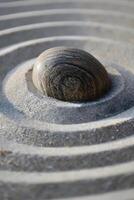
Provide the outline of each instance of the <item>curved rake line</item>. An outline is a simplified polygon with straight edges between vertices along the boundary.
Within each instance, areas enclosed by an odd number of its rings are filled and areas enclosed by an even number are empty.
[[[46,37],[35,39],[30,40],[17,43],[18,44],[13,44],[9,46],[7,46],[3,48],[1,48],[0,52],[0,56],[5,56],[7,54],[20,48],[27,47],[31,45],[40,44],[38,43],[46,42],[61,41],[66,40],[64,41],[70,40],[74,40],[78,41],[76,40],[84,41],[91,40],[96,42],[100,42],[101,41],[106,43],[110,45],[110,44],[114,44],[124,48],[126,48],[126,44],[125,42],[117,41],[111,39],[105,38],[107,39],[97,37],[89,36],[77,36],[71,35],[73,36],[69,36],[63,35],[65,36],[58,36]],[[134,46],[129,43],[128,45],[127,43],[127,47],[130,47],[134,52]]]
[[[4,148],[2,142],[1,147],[2,147],[9,151],[16,153],[28,154],[32,155],[47,156],[47,157],[51,156],[55,157],[70,156],[76,156],[81,155],[98,153],[112,151],[120,150],[126,148],[134,146],[134,136],[132,136],[127,138],[115,141],[104,143],[93,145],[88,146],[62,147],[43,147],[31,146],[24,144],[11,143],[7,142],[4,141]]]
[[[4,170],[1,170],[0,173],[0,182],[7,183],[19,183],[34,184],[38,184],[45,183],[43,184],[54,183],[62,183],[62,182],[66,183],[80,181],[93,180],[116,176],[123,175],[127,175],[134,174],[134,161],[130,161],[132,162],[129,162],[112,166],[100,167],[94,169],[80,170],[76,170],[61,172],[47,172],[49,173],[43,172],[16,172],[12,171],[12,172]]]
[[[85,26],[89,27],[87,26],[99,27],[103,27],[109,29],[116,29],[116,31],[118,30],[122,31],[127,32],[127,31],[133,34],[134,34],[134,29],[132,28],[126,28],[121,26],[115,25],[114,26],[112,25],[101,23],[86,21],[87,22],[79,21],[80,22],[76,21],[68,21],[62,22],[64,21],[59,21],[57,22],[50,22],[31,24],[20,26],[18,26],[14,28],[5,29],[0,31],[0,36],[7,35],[9,34],[23,31],[36,29],[41,28],[48,27],[52,27],[57,26],[55,27],[62,26]]]
[[[31,13],[31,11],[15,13],[7,15],[3,15],[0,17],[0,21],[16,19],[17,17],[17,19],[21,18],[21,19],[23,18],[39,16],[52,15],[59,14],[57,15],[62,14],[92,14],[96,15],[100,14],[105,16],[105,15],[107,16],[108,15],[120,17],[130,18],[134,19],[134,15],[130,14],[126,14],[126,12],[116,11],[109,11],[101,9],[79,9],[75,8],[77,9],[64,9],[42,10],[32,11]]]
[[[12,2],[0,3],[0,6],[3,7],[15,7],[24,6],[33,5],[46,4],[61,3],[69,2],[70,1],[72,3],[73,2],[77,3],[78,1],[78,3],[82,1],[80,0],[72,0],[74,1],[70,0],[45,0],[46,1],[42,0],[37,0],[39,1],[34,0],[30,0],[28,1],[24,1]],[[100,2],[103,3],[101,2],[107,3],[111,3],[112,6],[112,4],[119,5],[128,6],[128,2],[127,2],[124,0],[117,0],[119,1],[113,0],[112,3],[110,1],[104,0],[99,0],[99,4]],[[93,2],[98,3],[98,1],[96,0],[84,0],[81,2]],[[134,6],[133,2],[129,2],[130,7],[131,6]]]

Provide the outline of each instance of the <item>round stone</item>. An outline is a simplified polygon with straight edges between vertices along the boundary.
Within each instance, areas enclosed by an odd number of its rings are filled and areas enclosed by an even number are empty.
[[[41,92],[45,95],[61,100],[66,101],[92,101],[97,99],[101,97],[109,90],[110,86],[110,80],[107,72],[102,64],[94,57],[90,54],[82,50],[78,49],[71,48],[65,47],[57,47],[46,50],[42,53],[37,59],[33,67],[32,78],[35,87]]]

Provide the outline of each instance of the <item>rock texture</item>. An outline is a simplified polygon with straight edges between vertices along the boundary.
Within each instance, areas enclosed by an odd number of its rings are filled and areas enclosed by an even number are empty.
[[[47,96],[55,98],[63,101],[74,102],[83,102],[97,100],[103,96],[110,88],[110,79],[107,72],[104,67],[95,57],[88,53],[80,49],[71,48],[67,47],[55,47],[47,50],[40,54],[33,65],[32,74],[32,80],[35,87],[42,93]]]
[[[116,1],[104,0],[50,0],[40,0],[36,1],[32,0],[14,1],[10,0],[0,1],[0,200],[41,200],[45,199],[60,200],[127,200],[134,199],[134,86],[134,2],[131,0],[120,0]],[[77,103],[65,102],[48,97],[46,97],[38,92],[32,84],[31,70],[37,56],[46,49],[57,46],[64,46],[82,49],[94,55],[106,68],[110,76],[112,86],[109,92],[104,96],[96,101],[84,103]]]

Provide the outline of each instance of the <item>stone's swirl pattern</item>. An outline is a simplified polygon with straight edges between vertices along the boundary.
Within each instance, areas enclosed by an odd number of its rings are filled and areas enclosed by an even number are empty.
[[[18,200],[41,200],[46,199],[57,200],[129,200],[134,198],[134,86],[134,44],[134,2],[131,0],[81,0],[40,0],[36,1],[30,0],[22,0],[18,1],[8,0],[0,0],[0,200],[5,200],[9,199]],[[105,66],[111,81],[111,88],[103,97],[91,102],[73,102],[63,101],[53,98],[44,95],[35,88],[32,81],[32,68],[38,55],[45,50],[60,46],[72,47],[89,52]]]
[[[34,65],[33,70],[33,82],[36,87],[43,93],[48,96],[59,99],[65,101],[90,101],[95,100],[103,96],[107,92],[110,87],[110,80],[107,73],[105,69],[99,61],[90,54],[82,50],[78,49],[71,48],[65,47],[56,47],[47,50],[40,55],[37,59]]]

